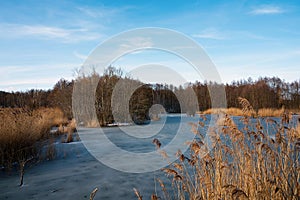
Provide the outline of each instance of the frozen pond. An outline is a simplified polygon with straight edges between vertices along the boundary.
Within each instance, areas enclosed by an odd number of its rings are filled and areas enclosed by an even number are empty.
[[[144,197],[144,199],[150,199],[151,194],[156,191],[162,198],[160,186],[154,180],[159,177],[163,179],[166,176],[159,170],[155,170],[155,168],[168,163],[160,156],[152,142],[153,138],[158,138],[162,144],[161,148],[163,149],[174,140],[175,135],[177,135],[178,130],[185,131],[186,137],[176,140],[171,149],[178,151],[177,145],[184,147],[184,142],[194,136],[190,131],[191,127],[188,123],[197,121],[198,117],[189,117],[178,115],[171,115],[167,117],[163,117],[160,121],[155,121],[149,125],[134,127],[135,126],[102,128],[103,133],[100,133],[98,129],[79,128],[80,136],[85,135],[84,141],[69,143],[70,144],[57,142],[57,156],[54,160],[48,161],[44,161],[34,166],[30,166],[25,172],[24,181],[24,186],[18,187],[19,180],[18,173],[14,172],[11,174],[1,173],[0,180],[0,199],[89,199],[90,192],[96,187],[100,188],[95,199],[137,199],[132,188],[137,188]],[[83,143],[90,143],[101,146],[94,149],[100,152],[102,157],[101,160],[105,160],[106,164],[115,163],[121,167],[117,170],[98,161],[85,147]],[[136,158],[123,159],[125,155],[120,155],[119,149],[125,152],[133,153]],[[99,135],[106,138],[113,143],[115,147],[107,146],[106,142],[95,140],[99,139]],[[144,173],[133,173],[136,169],[138,172],[149,171]],[[143,155],[151,153],[150,157],[146,157]],[[144,131],[146,135],[140,135]],[[155,158],[151,158],[151,155],[155,155]],[[153,162],[159,160],[159,164]],[[131,173],[123,172],[125,171],[131,171]]]
[[[151,194],[156,191],[159,197],[163,197],[160,186],[155,180],[157,178],[166,179],[165,175],[159,169],[175,159],[175,154],[178,149],[186,148],[185,141],[193,139],[194,135],[191,132],[190,122],[197,122],[200,117],[188,117],[184,115],[169,115],[161,118],[159,121],[153,121],[150,125],[136,126],[112,127],[99,129],[95,128],[79,128],[79,134],[82,141],[70,143],[69,144],[56,142],[57,156],[54,160],[48,161],[44,161],[26,169],[24,179],[24,186],[18,187],[19,177],[17,172],[13,172],[9,174],[1,172],[0,177],[0,199],[89,199],[90,193],[96,186],[99,190],[96,195],[95,199],[137,199],[132,189],[136,187],[145,199],[150,199]],[[158,138],[161,142],[161,149],[166,151],[169,155],[169,159],[163,159],[155,147],[152,143],[153,138]],[[211,116],[207,115],[208,120],[202,131],[207,129]],[[240,126],[239,121],[240,117],[234,117],[234,121]],[[269,127],[270,134],[274,134],[272,127]],[[279,119],[273,118],[278,121]],[[85,148],[88,147],[89,151]]]

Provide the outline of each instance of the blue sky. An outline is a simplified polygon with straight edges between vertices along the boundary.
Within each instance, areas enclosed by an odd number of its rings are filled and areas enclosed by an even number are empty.
[[[300,80],[300,2],[296,0],[284,1],[233,0],[229,1],[221,0],[211,1],[207,0],[191,1],[142,1],[113,1],[109,0],[89,1],[82,0],[72,1],[10,1],[0,1],[0,90],[11,91],[33,89],[50,89],[61,78],[70,79],[74,78],[74,70],[79,68],[91,51],[103,41],[118,33],[131,29],[145,27],[159,27],[171,29],[184,33],[199,43],[216,65],[223,82],[229,82],[250,77],[255,79],[261,76],[277,76],[288,81]],[[117,66],[124,68],[140,64],[141,60],[152,58],[151,62],[165,63],[167,60],[169,65],[176,65],[179,73],[188,76],[187,80],[191,81],[195,78],[185,67],[181,62],[173,59],[171,55],[142,53],[129,56],[114,63]]]

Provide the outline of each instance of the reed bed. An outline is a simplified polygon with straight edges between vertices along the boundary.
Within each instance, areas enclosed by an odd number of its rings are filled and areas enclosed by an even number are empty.
[[[238,108],[213,108],[209,109],[203,112],[202,114],[214,114],[225,113],[229,115],[238,116],[242,116],[243,114],[242,109]]]
[[[192,132],[197,135],[194,140],[189,142],[190,150],[183,154],[179,151],[177,152],[178,160],[163,170],[170,179],[169,189],[161,179],[157,180],[161,187],[163,196],[158,197],[154,194],[155,198],[166,199],[178,199],[182,200],[187,199],[195,200],[206,199],[248,199],[252,200],[257,199],[288,199],[295,200],[300,198],[300,125],[296,126],[292,123],[289,115],[285,112],[281,117],[281,124],[270,118],[259,118],[257,113],[253,109],[249,102],[243,98],[238,98],[243,108],[242,109],[243,114],[239,123],[243,124],[243,127],[237,125],[235,121],[227,114],[219,114],[220,122],[210,129],[208,133],[210,139],[214,144],[213,148],[209,150],[204,141],[204,133],[199,132],[197,127],[204,125],[205,117],[199,123],[193,125]],[[269,127],[273,127],[276,132],[275,137],[269,137],[268,132],[262,125],[262,120],[265,120]],[[256,114],[252,117],[248,117],[254,112]]]
[[[280,109],[264,108],[263,109],[259,109],[258,111],[258,115],[261,117],[278,117],[282,116],[285,111],[284,108]]]
[[[38,142],[49,137],[49,133],[52,126],[58,126],[67,123],[67,119],[65,118],[63,113],[60,109],[56,108],[42,108],[35,110],[31,110],[24,108],[0,108],[0,119],[1,117],[0,126],[0,166],[10,169],[14,163],[24,163],[25,161],[34,157],[37,155],[40,147],[38,147]]]
[[[261,108],[263,109],[258,109],[258,111],[257,112],[253,111],[252,113],[246,113],[250,116],[256,115],[262,117],[281,117],[285,111],[293,114],[296,113],[300,113],[299,111],[295,110],[286,110],[283,108],[279,109],[269,108]],[[198,114],[215,114],[224,113],[233,116],[242,116],[245,114],[241,108],[213,108],[209,109]]]

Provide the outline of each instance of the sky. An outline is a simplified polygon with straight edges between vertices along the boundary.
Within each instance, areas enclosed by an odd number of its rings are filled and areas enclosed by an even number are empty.
[[[170,29],[180,32],[198,43],[204,50],[215,65],[223,82],[228,83],[234,80],[246,79],[250,76],[254,79],[266,76],[271,77],[276,76],[289,82],[300,79],[300,2],[296,0],[285,1],[243,0],[237,0],[227,1],[223,0],[159,1],[144,0],[136,1],[120,1],[104,0],[92,1],[86,0],[64,1],[59,0],[45,1],[30,0],[18,1],[13,0],[0,2],[0,90],[7,91],[25,91],[31,89],[50,89],[61,78],[72,80],[75,76],[76,72],[97,46],[113,36],[132,29],[147,27],[157,27]],[[163,52],[146,51],[127,55],[111,64],[122,68],[129,73],[137,67],[151,63],[168,66],[174,66],[173,70],[184,77],[188,81],[194,81],[199,78],[187,65],[184,61],[173,55]],[[153,72],[157,74],[157,66]]]

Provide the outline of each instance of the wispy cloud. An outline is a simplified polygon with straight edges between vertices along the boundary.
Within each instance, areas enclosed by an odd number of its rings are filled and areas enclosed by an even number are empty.
[[[196,38],[204,39],[219,40],[237,40],[243,39],[262,40],[272,40],[271,38],[267,38],[261,35],[259,35],[250,31],[246,30],[224,30],[220,31],[216,29],[212,28],[208,29],[206,29],[197,34],[196,34],[191,35]]]
[[[263,15],[280,14],[286,12],[285,10],[278,6],[270,5],[265,5],[258,7],[254,9],[250,12],[250,14],[255,15]]]
[[[82,55],[84,54],[79,53],[76,51],[74,51],[73,54],[78,58],[82,60],[85,60],[89,57],[86,55]]]
[[[81,65],[79,63],[64,63],[62,64],[46,64],[32,65],[0,66],[0,91],[23,91],[34,88],[37,89],[48,89],[53,87],[53,86],[59,79],[64,78],[70,81],[73,77],[72,71]]]
[[[87,29],[82,28],[74,29],[63,28],[50,26],[40,25],[34,25],[12,24],[0,24],[0,35],[3,37],[17,37],[32,36],[36,38],[37,37],[40,39],[60,39],[64,42],[68,43],[69,42],[75,42],[82,41],[95,40],[101,38],[102,36],[101,34],[94,32],[92,32]]]
[[[76,8],[82,14],[84,14],[80,16],[87,17],[90,19],[94,18],[95,21],[95,19],[100,20],[105,23],[109,23],[113,21],[125,13],[130,10],[137,9],[137,7],[135,6],[130,6],[112,7],[99,6],[97,7],[84,6],[80,6]]]
[[[218,40],[222,40],[226,39],[226,37],[216,29],[212,28],[208,28],[210,29],[206,29],[197,34],[191,35],[196,38],[209,39]]]
[[[121,11],[119,10],[121,9],[111,8],[107,8],[99,7],[95,8],[87,7],[77,7],[78,10],[82,13],[90,17],[95,18],[100,18],[105,17],[107,18],[112,16]]]
[[[136,48],[148,48],[153,46],[153,43],[151,38],[145,37],[135,36],[137,37],[133,37],[126,40],[125,39],[121,45],[120,43],[120,48],[119,50],[124,52],[128,50],[130,50]]]

